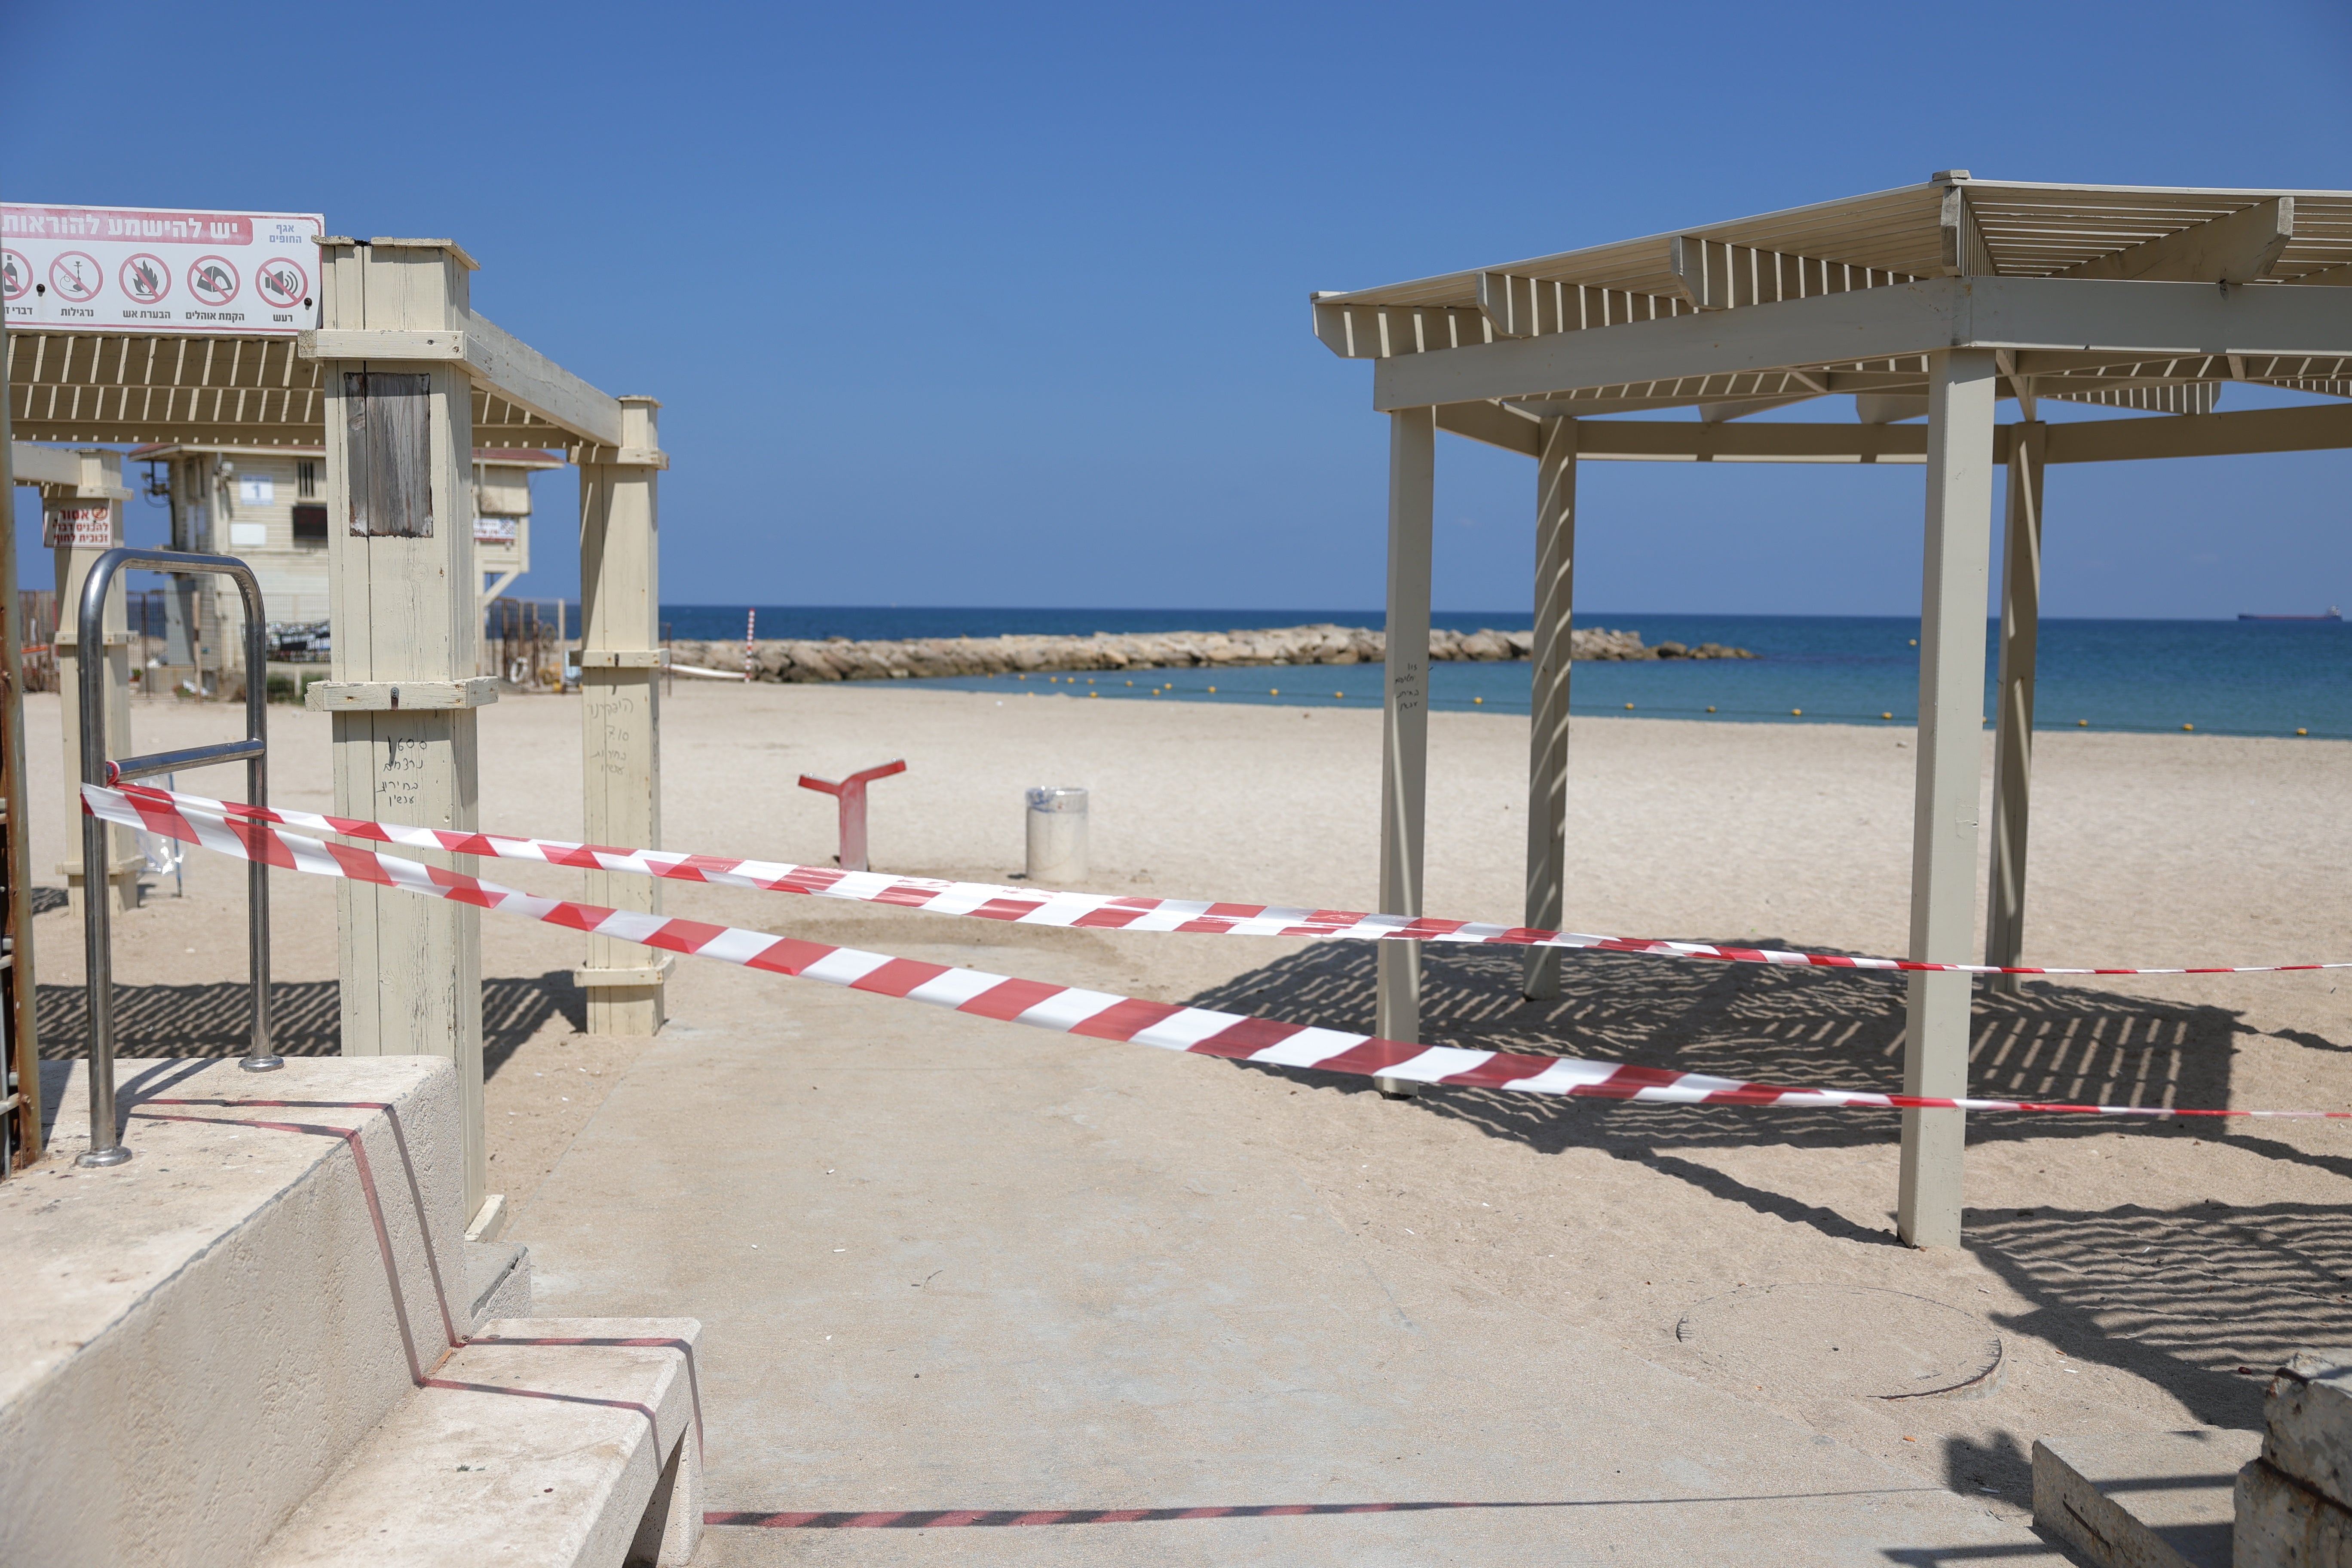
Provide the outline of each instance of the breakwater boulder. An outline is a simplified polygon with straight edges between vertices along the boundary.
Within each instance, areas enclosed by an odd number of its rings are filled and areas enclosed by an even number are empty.
[[[823,640],[760,640],[749,645],[755,679],[797,683],[1036,672],[1376,663],[1385,658],[1385,636],[1379,630],[1328,625],[1220,632],[1097,633],[1088,637],[1028,636],[857,641],[838,637]],[[1571,636],[1574,659],[1755,658],[1748,650],[1710,643],[1693,647],[1671,641],[1646,647],[1635,631],[1578,628]],[[1532,653],[1532,632],[1485,630],[1466,633],[1433,629],[1430,657],[1442,661],[1527,659]],[[680,641],[671,644],[674,663],[731,672],[744,668],[746,645],[739,641]]]

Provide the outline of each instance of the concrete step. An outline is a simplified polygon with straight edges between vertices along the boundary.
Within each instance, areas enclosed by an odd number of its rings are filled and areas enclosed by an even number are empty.
[[[257,1559],[257,1568],[309,1568],[363,1562],[371,1568],[468,1568],[492,1562],[508,1568],[616,1568],[625,1563],[687,1564],[700,1535],[702,1507],[698,1397],[694,1356],[701,1328],[694,1319],[499,1319],[489,1322],[382,1422]]]
[[[89,1143],[81,1064],[44,1063],[45,1104],[58,1108],[48,1158],[0,1186],[0,1255],[12,1259],[8,1307],[0,1322],[0,1563],[60,1568],[230,1568],[246,1563],[380,1421],[415,1392],[414,1379],[469,1328],[461,1259],[463,1152],[453,1066],[438,1058],[290,1058],[282,1071],[256,1076],[226,1060],[123,1060],[116,1079],[128,1163],[86,1171],[71,1162]]]
[[[2033,1446],[2032,1494],[2036,1524],[2065,1540],[2098,1568],[2231,1568],[2234,1490],[2240,1470],[2261,1451],[2260,1432],[2202,1428],[2166,1433],[2138,1433],[2042,1439]]]

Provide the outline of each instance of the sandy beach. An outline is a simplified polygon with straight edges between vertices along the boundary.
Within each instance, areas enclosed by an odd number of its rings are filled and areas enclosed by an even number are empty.
[[[1895,1120],[1880,1113],[1637,1107],[1442,1089],[1412,1104],[1381,1100],[1363,1080],[1172,1058],[1152,1078],[1192,1116],[1238,1124],[1369,1246],[1447,1272],[1462,1291],[1503,1300],[1825,1432],[2017,1518],[2032,1441],[2054,1433],[2257,1424],[2263,1372],[2293,1349],[2352,1337],[2346,1257],[2352,1158],[2344,1123],[1972,1118],[1967,1247],[1923,1254],[1894,1241]],[[679,685],[664,710],[665,847],[823,863],[833,854],[834,802],[793,784],[904,756],[909,772],[874,786],[871,855],[877,869],[995,881],[1021,869],[1024,787],[1082,784],[1092,793],[1093,889],[1369,909],[1376,871],[1379,714],[853,687]],[[1913,752],[1907,731],[1579,718],[1572,739],[1570,924],[1586,931],[1899,953],[1906,922]],[[2028,963],[2237,963],[2352,957],[2352,823],[2340,809],[2352,744],[2056,732],[2038,737]],[[1435,953],[1430,958],[1429,1039],[1699,1068],[1783,1083],[1899,1088],[1900,981],[1614,956],[1571,958],[1561,1001],[1520,1003],[1515,953]],[[2351,1109],[2352,998],[2335,973],[2042,983],[1978,1003],[1977,1091],[2073,1100]],[[1015,928],[719,889],[669,889],[671,911],[1048,980],[1369,1028],[1370,953],[1357,946]],[[2005,1341],[2005,1376],[1990,1397],[1892,1405],[1729,1372],[1676,1337],[1696,1304],[1759,1283],[1899,1289],[1981,1314]],[[572,933],[483,917],[492,1188],[515,1199],[529,1240],[531,1194],[648,1042],[581,1036]],[[243,868],[197,856],[117,929],[126,1056],[235,1053],[242,1017]],[[1525,721],[1441,712],[1432,717],[1429,912],[1516,921],[1524,840]],[[482,827],[558,837],[581,832],[576,700],[510,697],[481,714]],[[334,1049],[334,892],[326,883],[283,874],[273,884],[286,1049]],[[674,1029],[761,1030],[803,1008],[801,984],[682,959],[672,984]],[[54,695],[27,699],[36,871],[47,885],[68,849]],[[47,1055],[79,1049],[79,929],[61,909],[36,921]],[[278,803],[329,805],[327,720],[285,708],[272,711]],[[229,735],[229,711],[152,703],[133,716],[142,748]],[[576,896],[577,875],[502,862],[496,879]],[[942,1014],[941,1027],[979,1045],[1044,1036]],[[224,768],[182,787],[234,794],[239,775]]]

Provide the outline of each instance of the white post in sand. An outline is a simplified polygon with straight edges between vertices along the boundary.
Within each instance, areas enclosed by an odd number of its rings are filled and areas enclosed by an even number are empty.
[[[1571,665],[1572,596],[1578,426],[1573,418],[1545,418],[1539,438],[1533,647],[1531,652],[1531,717],[1524,922],[1534,929],[1558,929],[1564,920],[1565,830]],[[1530,948],[1524,953],[1522,994],[1531,999],[1555,998],[1559,993],[1562,953],[1558,948]]]
[[[1420,406],[1392,412],[1385,643],[1385,682],[1379,909],[1385,913],[1417,916],[1422,913],[1428,718],[1430,604],[1433,521],[1434,407]],[[1377,943],[1376,1033],[1383,1037],[1417,1044],[1420,1037],[1420,943],[1385,940]],[[1419,1087],[1407,1080],[1375,1078],[1375,1087],[1384,1095],[1408,1099]]]
[[[657,479],[667,460],[658,447],[657,400],[644,396],[620,397],[623,447],[580,464],[582,594],[579,666],[582,698],[585,832],[589,843],[660,847],[658,721],[659,675]],[[574,982],[585,991],[587,1032],[593,1035],[654,1035],[666,1021],[665,983],[675,958],[610,936],[590,935],[585,965],[574,971]],[[662,888],[657,879],[590,871],[584,895],[589,903],[647,913],[660,912]]]
[[[1985,633],[1997,365],[1991,350],[1958,349],[1931,353],[1910,951],[1915,961],[1966,963],[1972,944],[1985,664]],[[1916,1247],[1958,1246],[1960,1236],[1965,1118],[1958,1110],[1902,1111],[1897,1233]],[[1915,973],[1909,976],[1904,1092],[1914,1096],[1958,1097],[1966,1095],[1971,1028],[1969,975]]]
[[[464,831],[478,826],[477,706],[496,700],[495,678],[475,678],[478,622],[472,532],[472,378],[456,359],[402,359],[403,350],[440,347],[468,325],[470,258],[451,240],[321,240],[323,326],[343,356],[380,342],[383,354],[323,359],[333,677],[308,688],[306,705],[331,713],[335,811],[353,817]],[[440,1055],[456,1060],[464,1139],[466,1215],[473,1217],[485,1203],[488,1160],[483,1120],[479,910],[348,879],[338,882],[341,1051],[347,1055]],[[473,858],[410,848],[404,855],[470,872]]]
[[[121,453],[89,447],[74,453],[79,483],[43,486],[43,542],[52,549],[58,612],[53,650],[59,685],[66,796],[78,821],[81,778],[78,663],[85,646],[77,620],[83,584],[93,563],[108,550],[123,542],[121,503],[131,493],[121,483]],[[118,757],[130,752],[129,680],[132,638],[128,629],[126,593],[119,578],[108,597],[103,624],[87,641],[91,653],[107,664],[108,753]],[[138,907],[138,872],[144,863],[131,829],[117,826],[108,829],[109,862],[105,874],[114,912],[120,913]],[[58,864],[78,920],[84,889],[83,863],[78,855]]]
[[[2017,965],[2022,946],[2042,531],[2043,469],[2048,426],[2030,418],[2010,427],[2004,570],[1997,697],[1997,731],[1985,963],[1990,965]],[[1988,990],[2014,994],[2020,986],[2017,975],[1988,976]]]

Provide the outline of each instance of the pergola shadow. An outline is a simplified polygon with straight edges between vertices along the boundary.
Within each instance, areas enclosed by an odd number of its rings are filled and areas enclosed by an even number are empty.
[[[1531,1002],[1521,995],[1518,950],[1424,946],[1421,1043],[1618,1061],[1795,1087],[1885,1091],[1899,1089],[1906,1029],[1904,982],[1900,976],[1593,952],[1568,954],[1559,998]],[[2076,986],[2029,982],[2015,994],[1981,995],[1975,1001],[1969,1092],[1985,1097],[2201,1108],[2227,1105],[2235,1012]],[[1545,1152],[1591,1146],[1634,1153],[1775,1142],[1822,1145],[1877,1144],[1896,1138],[1895,1116],[1884,1111],[1645,1104],[1448,1087],[1423,1091],[1423,1105]],[[1339,1028],[1372,1028],[1375,957],[1370,944],[1327,943],[1281,959],[1193,998],[1197,1004]],[[2113,1121],[1976,1112],[1969,1121],[1972,1141],[2077,1135],[2115,1129]],[[1372,1087],[1365,1079],[1318,1074],[1362,1093]]]
[[[2194,1201],[2173,1206],[1965,1210],[1962,1242],[2032,1304],[1999,1326],[2043,1339],[2087,1366],[2105,1366],[2159,1384],[2204,1423],[2258,1426],[2266,1373],[2299,1346],[2352,1340],[2352,1212],[2296,1202],[2236,1208]],[[1906,1024],[1901,977],[1599,953],[1570,954],[1559,999],[1529,1003],[1520,995],[1517,951],[1425,946],[1423,1017],[1425,1044],[1565,1055],[1707,1072],[1793,1087],[1885,1089],[1899,1086]],[[1971,1093],[1993,1097],[2205,1108],[2228,1104],[2235,1012],[2072,985],[2029,981],[2016,994],[1979,994],[1973,1007]],[[1826,1148],[1894,1144],[1899,1132],[1893,1112],[1638,1103],[1434,1086],[1397,1108],[1454,1119],[1547,1154],[1590,1148],[1648,1167],[1723,1199],[1839,1239],[1899,1247],[1895,1232],[1737,1179],[1685,1153],[1768,1142]],[[1327,943],[1285,957],[1192,998],[1194,1004],[1341,1028],[1370,1027],[1376,958],[1369,944]],[[2352,1159],[2308,1152],[2226,1123],[1974,1112],[1967,1130],[1972,1143],[2078,1138],[2129,1129],[2153,1136],[2222,1137],[2259,1155],[2352,1176]],[[1352,1093],[1374,1092],[1368,1078],[1238,1063],[1242,1068]],[[1953,1459],[1975,1470],[2014,1468],[1980,1453]]]
[[[190,984],[118,984],[115,989],[116,1049],[126,1058],[227,1058],[243,1056],[248,1046],[250,987],[242,980]],[[575,1031],[585,1032],[584,1005],[568,971],[553,971],[535,976],[494,977],[482,982],[484,1074],[491,1077],[544,1023],[560,1016]],[[334,1056],[341,1051],[339,985],[330,981],[273,983],[273,1043],[282,1056]],[[41,1056],[47,1060],[78,1060],[87,1052],[88,994],[82,986],[43,984],[36,989]]]

